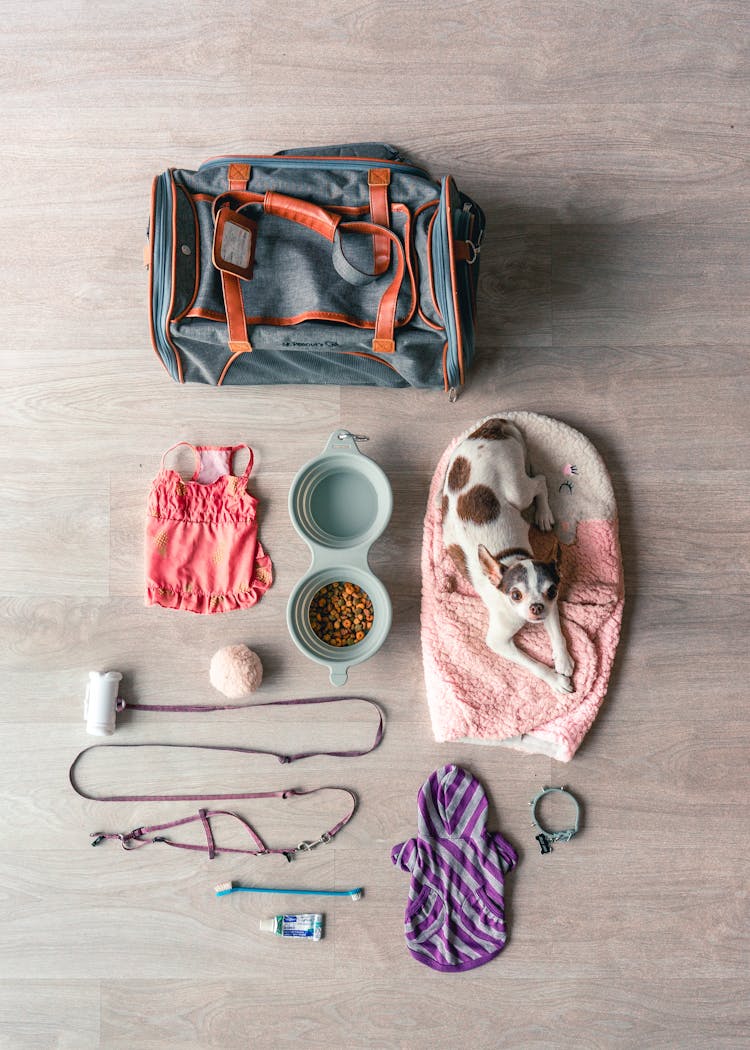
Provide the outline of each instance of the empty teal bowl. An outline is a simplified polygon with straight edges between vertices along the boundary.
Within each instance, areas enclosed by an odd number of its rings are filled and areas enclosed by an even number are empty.
[[[392,491],[387,477],[380,467],[359,451],[354,436],[341,429],[332,434],[322,454],[304,465],[293,480],[289,496],[289,514],[296,530],[310,547],[312,558],[309,570],[292,591],[287,608],[287,624],[293,641],[309,659],[328,667],[331,683],[339,685],[346,683],[349,668],[366,660],[379,650],[388,635],[392,620],[391,602],[385,587],[368,567],[369,548],[386,528],[392,512]],[[333,582],[350,582],[366,592],[373,603],[373,625],[363,639],[349,646],[337,648],[323,641],[313,632],[309,619],[312,600],[321,588]]]

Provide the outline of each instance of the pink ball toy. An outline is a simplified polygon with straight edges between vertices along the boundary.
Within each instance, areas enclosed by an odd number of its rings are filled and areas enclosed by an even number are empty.
[[[210,663],[209,676],[211,685],[231,700],[239,700],[254,692],[261,685],[263,670],[261,661],[258,655],[243,644],[237,644],[220,649],[213,656]]]

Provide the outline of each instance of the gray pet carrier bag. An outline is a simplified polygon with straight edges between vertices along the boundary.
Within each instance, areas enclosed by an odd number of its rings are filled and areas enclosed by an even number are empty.
[[[454,393],[464,382],[473,357],[476,290],[484,216],[479,206],[459,191],[450,175],[436,181],[387,145],[366,143],[260,156],[233,156],[210,159],[196,171],[170,169],[154,179],[147,253],[150,278],[150,322],[153,345],[173,380],[219,385],[309,383],[441,387]]]

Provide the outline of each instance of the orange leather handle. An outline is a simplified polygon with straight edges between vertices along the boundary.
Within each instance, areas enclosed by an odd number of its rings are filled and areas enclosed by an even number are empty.
[[[262,203],[264,212],[284,218],[307,227],[321,235],[341,250],[339,227],[353,233],[376,236],[389,243],[397,258],[394,276],[381,298],[375,322],[373,349],[376,353],[389,353],[395,350],[394,333],[399,294],[405,271],[405,250],[398,237],[389,227],[361,221],[348,221],[342,225],[342,216],[304,200],[268,190],[262,197],[246,192],[233,194],[249,204]],[[232,362],[237,354],[253,350],[247,335],[246,320],[239,278],[221,271],[229,332],[229,344],[233,354],[228,364]],[[339,266],[334,265],[338,272],[352,283],[364,283],[353,279],[351,274],[341,273],[341,265],[356,271],[344,256]],[[220,207],[229,205],[222,194],[214,203],[214,215]],[[361,275],[366,279],[377,277],[377,273]]]
[[[263,199],[263,206],[266,213],[273,214],[308,227],[333,242],[338,224],[341,220],[341,216],[325,210],[321,207],[306,201],[272,191],[267,191]]]

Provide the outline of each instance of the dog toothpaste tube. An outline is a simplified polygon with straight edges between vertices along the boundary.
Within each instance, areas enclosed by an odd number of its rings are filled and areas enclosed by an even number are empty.
[[[323,915],[319,913],[314,914],[305,914],[277,915],[273,917],[259,920],[259,927],[261,931],[272,933],[277,936],[312,939],[318,942],[323,936]]]

